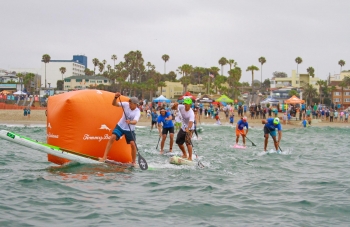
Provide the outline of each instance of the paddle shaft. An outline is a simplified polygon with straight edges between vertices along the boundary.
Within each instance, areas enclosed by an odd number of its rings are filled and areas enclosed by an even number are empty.
[[[257,146],[246,136],[245,136],[247,140],[249,140],[252,144],[252,146]],[[240,134],[243,136],[241,133]]]
[[[272,138],[274,137],[270,134],[271,133],[268,127],[267,128],[265,124],[265,128],[266,127],[268,131]],[[279,148],[281,152],[283,152],[279,145],[278,144],[278,148]]]

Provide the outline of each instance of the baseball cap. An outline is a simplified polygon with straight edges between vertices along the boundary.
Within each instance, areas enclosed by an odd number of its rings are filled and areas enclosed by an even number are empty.
[[[190,98],[185,98],[183,102],[183,104],[192,104],[192,99]]]
[[[277,125],[278,124],[280,123],[280,119],[278,118],[274,118],[274,119],[273,123]]]
[[[243,119],[243,121],[247,121],[247,117],[245,116],[241,119]]]
[[[139,101],[137,97],[131,97],[129,100],[129,102],[136,104],[140,103],[139,102]]]

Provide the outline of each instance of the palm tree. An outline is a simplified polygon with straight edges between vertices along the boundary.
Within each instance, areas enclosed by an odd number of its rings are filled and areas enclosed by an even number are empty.
[[[166,62],[170,59],[169,55],[165,54],[162,56],[162,58],[164,61],[164,74],[166,74]]]
[[[45,53],[42,57],[42,60],[45,64],[45,90],[47,86],[46,73],[46,64],[50,62],[51,58],[50,55],[46,54]]]
[[[299,76],[299,87],[301,87],[300,82],[300,77],[298,73],[298,65],[302,63],[303,61],[301,57],[297,57],[295,60],[295,61],[297,64],[297,76]]]
[[[100,73],[102,73],[104,69],[104,64],[102,63],[100,63],[98,64]]]
[[[265,62],[266,64],[266,60],[265,57],[261,57],[257,60],[261,63],[261,85],[262,83],[262,67]]]
[[[298,65],[302,63],[303,61],[301,57],[297,57],[295,60],[295,61],[297,64],[297,76],[298,74]]]
[[[96,58],[92,59],[92,60],[94,67],[94,76],[95,74],[95,70],[96,68],[99,64],[99,60]]]
[[[343,60],[339,60],[338,64],[341,66],[340,74],[342,72],[342,68],[345,64],[345,61]]]
[[[324,86],[327,86],[327,81],[325,80],[326,81],[322,80],[318,80],[316,83],[317,86],[318,84],[319,88],[319,95],[321,105],[322,103],[322,94],[323,96],[322,92],[323,93],[322,91],[324,90],[322,90]]]
[[[332,104],[334,100],[333,99],[333,93],[336,89],[336,88],[334,85],[332,86],[327,89],[328,91],[331,95],[331,104]]]
[[[237,64],[237,61],[236,63],[233,59],[229,59],[227,63],[230,65],[230,71],[232,69],[232,65],[234,65],[234,68]]]
[[[115,67],[115,62],[117,59],[117,57],[114,53],[111,57],[112,61],[113,59],[114,65],[114,69]]]
[[[63,74],[65,74],[66,70],[66,68],[64,67],[60,67],[59,70],[61,72],[62,76],[62,81],[63,79]]]
[[[225,57],[221,57],[223,58],[219,59],[218,63],[221,65],[221,75],[223,75],[223,66],[227,64],[228,62],[228,61]]]
[[[109,63],[107,66],[108,73],[109,73],[111,69],[111,65]]]
[[[313,98],[317,96],[317,92],[316,87],[315,89],[312,85],[308,84],[304,87],[304,89],[303,94],[305,95],[305,99],[310,101],[308,103],[310,106],[312,99]]]
[[[315,74],[314,73],[315,71],[313,67],[309,67],[308,66],[307,71],[310,77],[314,78]]]
[[[252,73],[252,91],[253,89],[254,75],[254,71],[259,71],[259,68],[253,65],[249,66],[248,66],[246,70],[247,71],[251,71]]]
[[[341,84],[340,82],[338,86],[341,87],[341,105],[343,106],[344,101],[343,98],[344,87],[347,87],[348,86],[346,82],[342,81]]]
[[[15,75],[18,77],[19,81],[21,84],[21,92],[23,90],[22,87],[23,80],[24,76],[22,73],[19,73]]]

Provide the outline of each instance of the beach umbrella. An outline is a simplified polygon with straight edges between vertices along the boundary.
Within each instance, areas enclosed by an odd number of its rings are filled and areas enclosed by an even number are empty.
[[[165,102],[169,103],[172,101],[166,98],[162,95],[160,95],[160,96],[154,99],[153,98],[153,102]]]
[[[285,100],[285,103],[290,104],[300,104],[305,103],[305,101],[300,99],[294,95],[289,99]]]
[[[227,95],[222,95],[222,96],[214,101],[218,102],[233,103],[233,100],[226,96]]]

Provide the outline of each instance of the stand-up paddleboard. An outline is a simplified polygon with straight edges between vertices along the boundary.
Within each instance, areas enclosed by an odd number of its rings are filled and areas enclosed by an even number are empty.
[[[187,159],[181,157],[175,156],[174,156],[169,159],[169,163],[179,165],[187,165],[192,166],[196,165],[196,163]]]
[[[230,145],[231,148],[240,149],[246,149],[246,146],[241,146],[243,145],[234,144],[236,145]]]
[[[40,142],[17,134],[15,133],[4,130],[0,130],[0,138],[16,143],[20,145],[44,152],[55,156],[73,161],[86,164],[102,164],[98,160],[98,158],[73,151],[64,149],[59,147]],[[106,160],[105,163],[121,166],[130,167],[134,166],[130,163],[122,163],[111,160]]]

